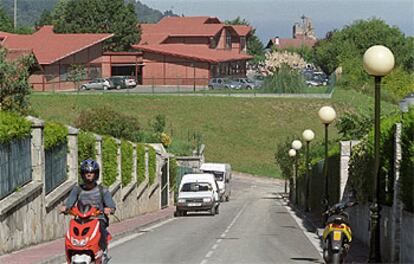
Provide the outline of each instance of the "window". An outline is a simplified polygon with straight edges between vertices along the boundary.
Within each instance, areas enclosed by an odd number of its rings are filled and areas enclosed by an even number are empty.
[[[214,37],[210,37],[210,48],[212,49],[216,48],[217,42],[216,44],[216,39]]]
[[[70,65],[59,65],[59,73],[60,81],[67,81],[68,79],[68,75],[70,67]]]
[[[182,186],[181,191],[182,192],[196,192],[207,191],[211,191],[212,189],[212,187],[210,183],[204,182],[198,182],[194,183],[186,183]]]
[[[246,51],[246,38],[247,37],[243,36],[241,37],[240,38],[240,50],[242,51]]]
[[[226,30],[226,49],[231,49],[231,44],[232,46],[231,42],[232,40],[231,36],[231,32],[228,30]]]

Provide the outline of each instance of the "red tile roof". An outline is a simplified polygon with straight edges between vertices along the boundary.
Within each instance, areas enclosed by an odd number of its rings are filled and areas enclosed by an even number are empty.
[[[107,39],[111,38],[114,34],[57,34],[53,32],[53,26],[44,26],[32,35],[23,35],[0,32],[0,39],[4,38],[2,45],[8,49],[32,49],[39,63],[43,65],[51,64],[87,48],[95,45]]]
[[[236,31],[239,36],[247,36],[250,32],[252,29],[252,27],[245,25],[232,25],[232,28]]]
[[[133,48],[141,50],[148,52],[152,52],[157,53],[179,57],[190,59],[215,63],[228,61],[243,60],[247,60],[252,58],[252,56],[245,54],[232,51],[221,50],[211,49],[206,46],[195,45],[177,44],[163,44],[159,45],[133,45]]]
[[[18,59],[24,56],[25,56],[29,55],[33,53],[33,51],[29,49],[9,49],[7,50],[6,61],[13,61]]]

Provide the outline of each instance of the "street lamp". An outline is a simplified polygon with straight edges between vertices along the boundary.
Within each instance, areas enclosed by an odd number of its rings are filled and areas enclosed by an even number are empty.
[[[311,129],[307,129],[303,131],[302,136],[306,143],[306,190],[305,194],[306,200],[305,211],[309,212],[308,211],[310,210],[309,206],[310,178],[310,171],[309,152],[309,147],[310,143],[314,138],[315,134],[314,133]]]
[[[320,120],[325,126],[325,156],[323,172],[325,181],[325,195],[324,200],[325,212],[329,207],[329,192],[328,188],[329,184],[328,185],[329,180],[328,173],[328,166],[327,162],[328,158],[328,126],[334,121],[336,117],[336,113],[334,109],[332,107],[328,106],[324,106],[318,111],[318,115],[320,119]]]
[[[302,142],[299,140],[294,140],[291,145],[292,147],[296,152],[295,154],[297,154],[295,157],[295,203],[298,204],[299,204],[298,191],[298,186],[297,182],[298,176],[298,160],[299,152],[302,147]]]
[[[290,193],[289,191],[290,196],[290,200],[292,200],[293,199],[292,194],[292,190],[295,190],[296,193],[296,181],[295,174],[293,174],[292,180],[292,184],[290,184]],[[294,149],[290,149],[288,153],[290,158],[296,158],[296,150]],[[285,193],[286,191],[286,180],[285,182]]]
[[[381,78],[391,72],[395,63],[393,54],[387,47],[379,45],[375,45],[366,50],[363,56],[363,65],[366,72],[370,75],[375,77],[375,107],[374,130],[374,161],[373,201],[370,209],[371,213],[370,234],[370,243],[369,262],[381,262],[380,247],[380,227],[379,223],[380,219],[379,194],[379,163],[380,159],[379,154],[380,124],[380,90]]]

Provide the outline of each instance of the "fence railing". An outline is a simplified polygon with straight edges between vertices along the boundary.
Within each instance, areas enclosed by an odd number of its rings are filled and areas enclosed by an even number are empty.
[[[31,142],[30,138],[23,139],[17,140],[7,144],[0,144],[0,199],[1,199],[15,191],[18,188],[22,186],[31,180],[32,173],[31,154]]]
[[[66,180],[67,176],[67,144],[63,143],[49,149],[45,151],[45,188],[46,194],[49,193],[57,187]]]

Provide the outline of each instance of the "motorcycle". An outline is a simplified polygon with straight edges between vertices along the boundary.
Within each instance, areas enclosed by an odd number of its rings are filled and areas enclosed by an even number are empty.
[[[106,264],[109,260],[106,253],[104,254],[103,250],[99,246],[99,242],[101,235],[99,231],[100,223],[97,217],[102,212],[95,207],[79,203],[76,207],[71,208],[68,213],[74,217],[70,221],[68,230],[65,239],[65,247],[67,263],[70,264],[88,264],[92,263],[99,264]],[[108,232],[108,244],[111,239],[111,235]]]
[[[323,242],[323,257],[326,263],[331,263],[335,264],[339,263],[343,263],[346,256],[349,251],[352,241],[352,233],[351,229],[349,225],[349,216],[345,209],[353,206],[358,203],[353,201],[349,201],[347,202],[343,202],[336,204],[324,212],[324,217],[325,216],[327,220],[325,224],[325,227],[322,238]]]

